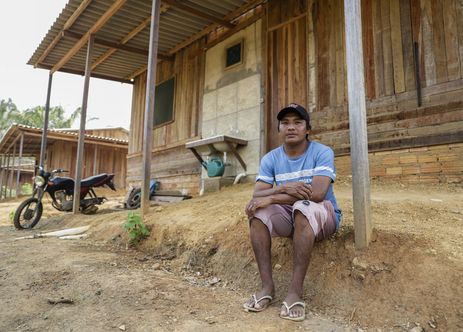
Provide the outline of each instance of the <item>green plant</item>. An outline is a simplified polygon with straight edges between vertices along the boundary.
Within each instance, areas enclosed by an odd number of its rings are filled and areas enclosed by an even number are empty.
[[[10,222],[13,222],[14,217],[15,213],[15,210],[12,210],[11,212],[10,210],[9,217]]]
[[[150,233],[149,231],[143,223],[139,214],[133,212],[129,212],[127,220],[123,225],[123,228],[128,232],[129,238],[129,242],[132,244],[138,244],[143,238],[147,237]]]
[[[29,183],[24,183],[21,187],[21,194],[24,195],[31,195],[32,193],[32,185]]]

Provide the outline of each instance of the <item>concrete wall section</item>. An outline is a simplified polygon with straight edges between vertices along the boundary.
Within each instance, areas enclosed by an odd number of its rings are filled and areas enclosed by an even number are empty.
[[[228,135],[248,140],[248,145],[238,150],[247,165],[247,174],[253,175],[257,174],[260,157],[260,139],[262,110],[262,79],[261,75],[262,65],[262,47],[261,42],[262,24],[260,20],[239,32],[208,50],[206,54],[205,75],[205,81],[202,112],[201,133],[203,138],[211,137],[217,135]],[[226,49],[243,40],[243,62],[230,68],[225,68]],[[229,154],[226,161],[231,165],[226,167],[225,176],[234,176],[244,171],[235,158]],[[203,178],[207,176],[203,169]]]

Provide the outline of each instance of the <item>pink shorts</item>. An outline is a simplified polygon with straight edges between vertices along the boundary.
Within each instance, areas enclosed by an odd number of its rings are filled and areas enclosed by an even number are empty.
[[[307,219],[315,235],[316,241],[320,241],[327,238],[336,232],[336,219],[333,206],[330,201],[326,200],[319,203],[305,200],[295,202],[293,205],[285,205],[273,204],[257,210],[254,217],[263,222],[267,227],[272,237],[288,237],[292,236],[294,225],[294,215],[295,211],[300,211]]]

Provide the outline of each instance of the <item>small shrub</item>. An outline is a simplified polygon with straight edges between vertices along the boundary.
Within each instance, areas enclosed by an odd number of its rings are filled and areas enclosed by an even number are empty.
[[[29,183],[24,183],[21,187],[21,195],[31,195],[33,190],[32,187],[33,186]]]
[[[138,213],[130,212],[128,215],[127,221],[123,224],[123,228],[128,232],[129,238],[129,242],[132,244],[137,244],[151,233],[149,231],[143,223],[141,217]]]
[[[13,222],[14,217],[15,213],[15,210],[11,210],[13,211],[10,211],[9,215],[9,219],[12,224]]]

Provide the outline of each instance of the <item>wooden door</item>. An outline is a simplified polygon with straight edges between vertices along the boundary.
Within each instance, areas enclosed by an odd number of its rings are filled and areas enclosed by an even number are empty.
[[[267,72],[267,150],[271,150],[281,144],[279,140],[277,129],[278,123],[276,116],[281,108],[293,102],[307,107],[308,86],[307,75],[307,49],[306,14],[302,13],[289,19],[285,22],[270,26],[271,20],[269,13],[269,23],[267,45],[267,59],[268,63]]]

